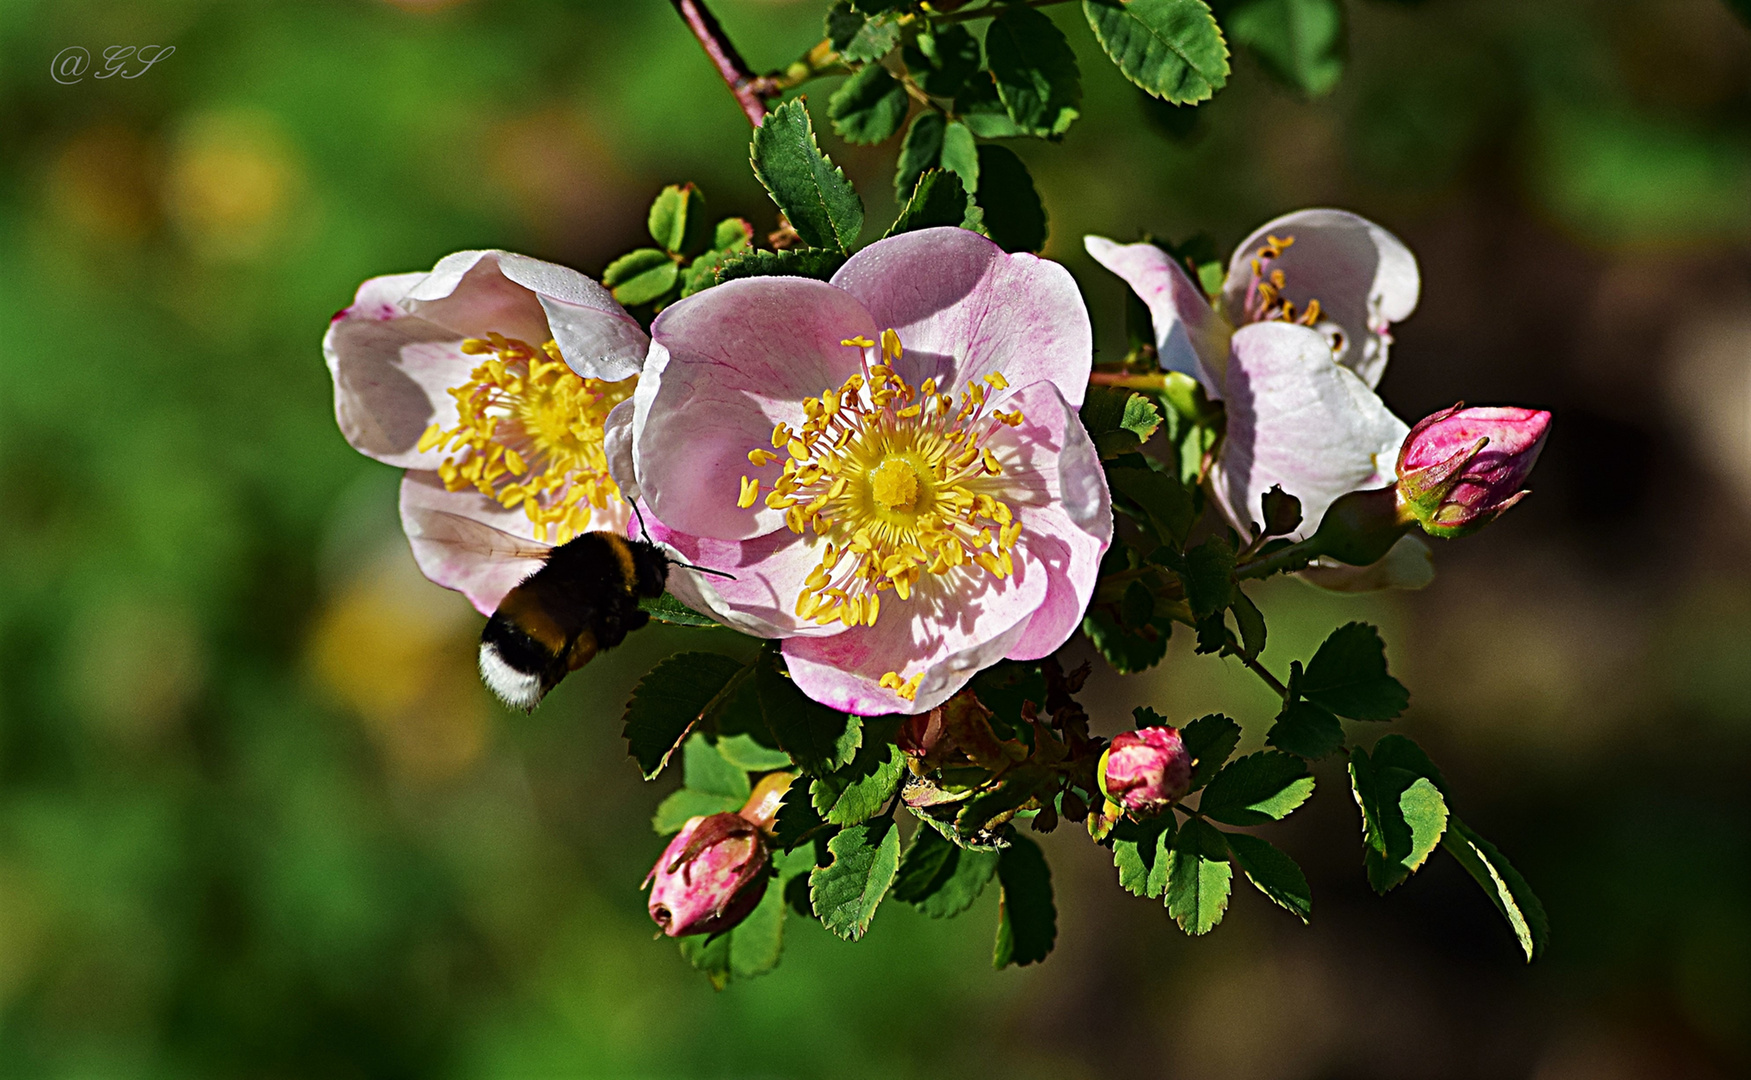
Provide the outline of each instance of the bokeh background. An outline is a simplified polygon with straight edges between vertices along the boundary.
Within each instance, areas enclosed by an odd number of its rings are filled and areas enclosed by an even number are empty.
[[[1459,400],[1547,405],[1559,418],[1529,501],[1482,536],[1438,551],[1439,580],[1421,594],[1344,598],[1279,581],[1264,596],[1278,668],[1351,617],[1379,621],[1415,701],[1402,723],[1449,771],[1465,818],[1499,843],[1541,892],[1556,930],[1547,958],[1528,968],[1487,900],[1445,855],[1385,900],[1368,892],[1342,773],[1321,768],[1322,796],[1277,835],[1310,871],[1317,907],[1306,929],[1244,888],[1215,935],[1188,941],[1156,906],[1120,893],[1109,863],[1070,827],[1048,838],[1061,916],[1058,949],[1042,967],[991,971],[995,897],[946,924],[889,904],[857,947],[793,918],[781,968],[718,994],[651,931],[636,884],[662,845],[646,819],[674,779],[642,785],[619,737],[620,709],[636,677],[674,647],[735,647],[704,632],[655,628],[594,663],[527,719],[492,704],[472,673],[478,615],[416,574],[395,523],[395,472],[352,453],[335,430],[319,338],[359,281],[472,247],[511,247],[594,272],[641,239],[644,206],[664,182],[699,181],[715,212],[774,222],[746,166],[747,125],[666,2],[592,0],[4,0],[0,26],[0,1077],[19,1078],[1015,1077],[1612,1079],[1751,1075],[1751,61],[1751,31],[1717,0],[1352,0],[1350,67],[1329,99],[1298,102],[1241,56],[1230,86],[1196,112],[1149,104],[1098,55],[1074,5],[1053,9],[1084,53],[1085,115],[1061,146],[1021,145],[1052,215],[1051,249],[1082,281],[1108,356],[1123,348],[1121,287],[1081,254],[1081,234],[1239,237],[1279,211],[1328,203],[1367,213],[1404,237],[1422,260],[1423,305],[1402,327],[1382,393],[1407,418]],[[1178,719],[1224,707],[1260,738],[1272,703],[1244,672],[1177,642],[1158,671],[1090,690],[1097,728],[1113,733],[1139,699]],[[720,17],[758,69],[783,65],[819,38],[823,0],[717,0]],[[56,84],[49,63],[66,46],[175,44],[143,78]],[[892,211],[892,147],[855,149],[826,138],[881,222]]]

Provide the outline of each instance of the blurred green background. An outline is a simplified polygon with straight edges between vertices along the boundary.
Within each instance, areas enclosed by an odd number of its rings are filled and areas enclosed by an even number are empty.
[[[569,681],[530,719],[497,708],[472,673],[476,614],[414,571],[394,517],[395,472],[352,453],[336,431],[319,338],[359,281],[472,247],[510,247],[594,272],[641,238],[644,206],[664,182],[699,181],[716,212],[775,222],[746,165],[747,124],[666,2],[592,0],[3,0],[0,40],[0,1076],[10,1078],[1029,1077],[1079,1078],[1710,1077],[1751,1074],[1751,38],[1717,0],[1353,0],[1349,70],[1329,99],[1298,102],[1241,56],[1230,86],[1194,112],[1148,103],[1096,52],[1075,5],[1052,9],[1083,54],[1087,107],[1062,146],[1022,145],[1052,214],[1051,248],[1083,282],[1107,356],[1123,348],[1121,286],[1081,254],[1081,234],[1239,237],[1275,213],[1321,203],[1359,210],[1405,237],[1424,268],[1423,307],[1401,328],[1383,395],[1406,418],[1459,400],[1548,405],[1558,419],[1530,501],[1481,537],[1439,550],[1437,584],[1414,596],[1338,597],[1281,581],[1264,596],[1278,668],[1351,617],[1380,621],[1414,704],[1403,723],[1449,771],[1466,819],[1499,843],[1542,893],[1556,930],[1548,957],[1528,969],[1484,896],[1444,856],[1386,900],[1367,891],[1342,773],[1321,769],[1322,796],[1276,836],[1309,870],[1317,901],[1307,929],[1247,890],[1212,937],[1186,940],[1155,905],[1123,895],[1104,856],[1071,827],[1048,837],[1061,915],[1057,953],[1036,969],[991,971],[995,897],[947,924],[889,904],[856,947],[794,918],[780,969],[719,994],[652,933],[636,884],[662,846],[646,820],[675,779],[642,785],[618,735],[625,694],[656,657],[711,633],[653,628]],[[1139,699],[1178,719],[1221,706],[1260,736],[1273,706],[1245,672],[1176,643],[1160,669],[1124,682],[1106,673],[1087,694],[1098,730],[1118,731]],[[781,66],[819,38],[824,0],[718,0],[717,12],[757,69]],[[55,83],[50,62],[63,47],[174,44],[177,51],[138,79]],[[824,138],[884,221],[894,146],[855,149]]]

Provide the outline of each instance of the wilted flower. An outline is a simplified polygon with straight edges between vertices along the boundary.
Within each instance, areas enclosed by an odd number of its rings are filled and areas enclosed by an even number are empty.
[[[507,553],[558,544],[587,529],[622,528],[630,513],[607,470],[601,435],[610,408],[631,396],[648,344],[646,334],[600,285],[574,270],[505,251],[468,251],[447,256],[430,272],[371,278],[360,287],[354,303],[333,317],[323,348],[334,381],[337,422],[350,445],[371,457],[406,470],[400,496],[402,521],[422,571],[434,582],[463,592],[484,615],[540,563]]]
[[[1524,484],[1544,446],[1551,419],[1550,412],[1513,407],[1469,408],[1456,407],[1433,414],[1418,423],[1406,438],[1398,461],[1398,496],[1403,507],[1431,534],[1446,538],[1462,536],[1481,528],[1527,495]]]
[[[1078,626],[1112,533],[1110,501],[1099,459],[1077,416],[1093,358],[1088,314],[1074,282],[1062,267],[1027,254],[1010,255],[974,232],[943,227],[875,242],[848,260],[830,282],[780,276],[732,281],[672,305],[655,321],[650,359],[623,428],[609,431],[616,478],[646,501],[652,537],[675,547],[687,561],[734,574],[734,580],[707,580],[677,571],[670,587],[683,600],[748,633],[783,639],[790,674],[808,695],[833,707],[864,714],[927,712],[999,658],[1038,659],[1056,649]]]
[[[644,882],[651,887],[648,910],[664,934],[673,937],[725,931],[739,924],[758,904],[767,889],[769,853],[763,832],[753,823],[735,812],[692,817],[668,845]]]
[[[1210,396],[1226,402],[1226,434],[1211,476],[1217,503],[1243,536],[1264,517],[1261,499],[1274,485],[1299,498],[1303,517],[1296,538],[1313,535],[1331,501],[1350,491],[1392,483],[1395,456],[1407,428],[1372,391],[1385,370],[1392,323],[1408,316],[1418,301],[1419,277],[1415,259],[1404,245],[1381,227],[1349,212],[1322,209],[1294,212],[1262,226],[1235,250],[1221,293],[1211,302],[1167,253],[1150,243],[1123,245],[1092,235],[1085,240],[1091,255],[1126,280],[1151,309],[1162,366],[1196,376]],[[1407,557],[1388,560],[1397,570],[1385,584],[1425,584],[1428,574],[1426,547],[1407,539]]]
[[[1178,728],[1156,726],[1123,733],[1115,737],[1100,761],[1100,782],[1104,793],[1127,812],[1140,817],[1155,816],[1165,811],[1189,790],[1193,765],[1191,756],[1184,746]]]

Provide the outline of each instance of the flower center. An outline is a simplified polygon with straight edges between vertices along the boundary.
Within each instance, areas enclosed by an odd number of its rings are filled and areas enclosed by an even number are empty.
[[[569,369],[552,339],[538,347],[494,333],[483,339],[466,339],[461,346],[463,353],[485,357],[463,385],[448,390],[458,403],[458,426],[445,430],[434,424],[421,436],[419,450],[454,449],[437,470],[446,488],[453,492],[472,487],[508,508],[523,507],[539,539],[558,545],[587,530],[593,513],[621,496],[607,469],[602,432],[608,412],[634,392],[636,376],[615,383],[580,377]]]
[[[915,388],[894,371],[903,351],[896,331],[881,334],[882,363],[869,362],[876,342],[856,337],[841,344],[863,350],[863,367],[840,387],[803,401],[804,422],[795,429],[782,422],[774,429],[770,450],[757,446],[747,456],[756,468],[769,466],[788,454],[764,501],[768,507],[784,511],[786,526],[799,535],[806,530],[825,540],[820,561],[796,599],[796,615],[820,624],[875,625],[883,593],[891,589],[905,602],[924,574],[1008,577],[1014,572],[1012,552],[1022,527],[1010,505],[1002,500],[1004,466],[988,441],[1000,425],[1019,426],[1023,413],[987,411],[987,393],[1009,387],[997,372],[965,388],[958,403],[930,378]],[[904,698],[915,697],[922,675],[907,680],[891,672],[882,682]],[[750,508],[762,494],[762,481],[744,475],[737,505]]]
[[[1285,298],[1286,274],[1282,269],[1273,269],[1272,265],[1295,240],[1293,236],[1280,238],[1270,235],[1250,260],[1252,275],[1243,304],[1246,322],[1277,321],[1296,323],[1310,327],[1318,326],[1321,316],[1321,305],[1317,299],[1311,299],[1298,317],[1294,303]]]

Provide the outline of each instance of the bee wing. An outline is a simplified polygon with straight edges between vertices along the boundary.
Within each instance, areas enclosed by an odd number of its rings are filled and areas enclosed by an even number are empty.
[[[495,560],[523,560],[546,561],[553,546],[535,540],[522,538],[474,519],[445,511],[419,507],[408,514],[409,534],[411,539],[422,540],[456,552],[488,557]]]

